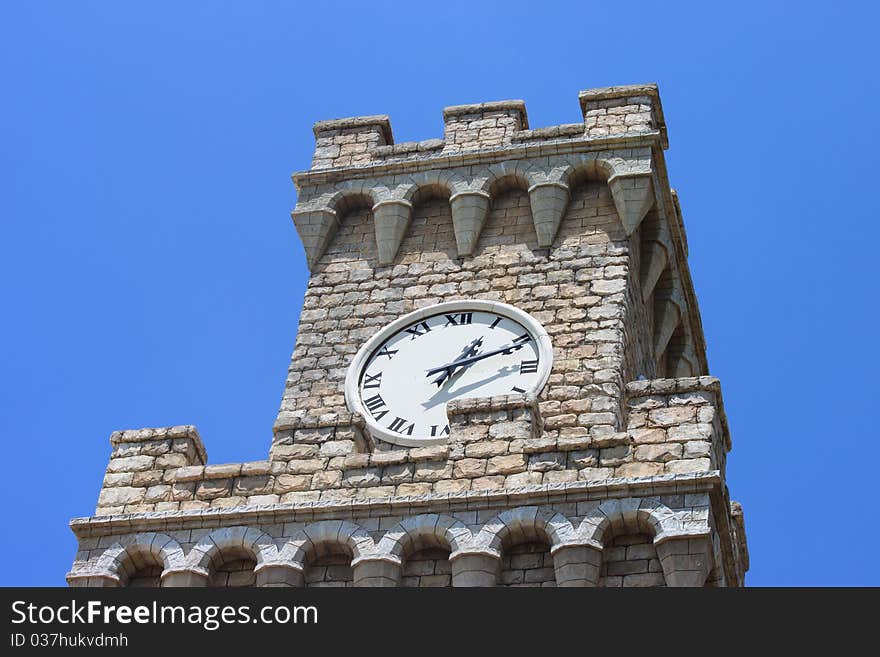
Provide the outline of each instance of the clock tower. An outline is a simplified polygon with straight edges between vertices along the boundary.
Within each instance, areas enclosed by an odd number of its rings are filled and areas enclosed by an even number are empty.
[[[388,116],[366,116],[315,123],[316,147],[311,169],[293,176],[299,197],[292,216],[311,272],[268,459],[251,463],[210,464],[195,426],[118,431],[111,435],[112,452],[94,516],[70,521],[80,546],[68,580],[72,586],[742,586],[749,561],[741,507],[729,499],[725,471],[731,440],[718,380],[709,375],[700,316],[687,262],[687,246],[679,201],[669,182],[665,163],[666,125],[655,84],[585,90],[578,95],[584,121],[530,130],[522,100],[446,107],[443,138],[395,144]]]

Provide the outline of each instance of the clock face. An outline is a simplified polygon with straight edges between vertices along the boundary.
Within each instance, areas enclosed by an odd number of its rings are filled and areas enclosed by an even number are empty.
[[[352,365],[346,384],[346,394],[350,407],[364,417],[372,434],[387,441],[404,445],[422,445],[445,441],[450,432],[446,410],[447,402],[456,398],[522,394],[539,391],[548,378],[552,358],[549,337],[537,321],[514,307],[496,302],[472,301],[444,303],[411,313],[383,329],[362,348]]]

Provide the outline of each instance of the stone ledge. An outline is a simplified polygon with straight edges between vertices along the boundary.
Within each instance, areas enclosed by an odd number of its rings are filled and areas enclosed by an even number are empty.
[[[308,170],[294,173],[291,177],[299,192],[304,187],[332,182],[423,170],[450,168],[495,162],[507,159],[527,159],[569,153],[598,151],[616,148],[649,148],[660,142],[660,131],[653,130],[648,132],[618,134],[606,136],[567,138],[545,141],[533,141],[510,144],[503,144],[490,148],[464,151],[452,154],[428,151],[419,153],[419,158],[400,158],[389,162],[383,160],[351,165]]]
[[[512,100],[493,101],[475,104],[467,104],[450,106],[443,108],[443,117],[445,122],[451,118],[462,115],[479,114],[490,112],[518,112],[521,116],[522,129],[528,129],[528,122],[525,102],[522,100]]]
[[[505,395],[490,397],[478,397],[450,400],[447,404],[447,412],[450,417],[470,413],[490,413],[498,411],[517,410],[523,409],[531,411],[540,417],[539,405],[535,396],[517,394],[515,395]]]
[[[313,126],[313,133],[316,138],[322,133],[329,131],[354,128],[379,127],[382,132],[387,144],[393,144],[393,138],[389,115],[367,115],[365,116],[360,116],[318,121]]]
[[[354,427],[359,430],[365,427],[363,419],[358,414],[346,413],[340,414],[336,413],[324,414],[319,416],[309,415],[299,415],[293,412],[282,412],[277,416],[273,430],[276,434],[281,431],[287,431],[301,429],[346,428]]]
[[[512,502],[553,503],[633,496],[644,497],[665,494],[684,494],[710,491],[722,485],[721,473],[717,470],[698,473],[673,474],[525,486],[499,491],[488,490],[351,500],[331,500],[180,511],[154,512],[73,518],[70,522],[71,529],[78,538],[159,528],[167,529],[189,526],[212,526],[231,523],[240,524],[255,517],[266,517],[275,522],[282,522],[295,516],[334,516],[338,518],[353,517],[357,511],[412,514],[418,508],[420,513],[428,509],[459,507],[475,509],[502,507]]]
[[[369,150],[370,153],[379,158],[389,158],[402,155],[407,155],[415,153],[442,150],[445,144],[444,139],[430,139],[416,142],[405,142],[396,144],[381,146],[377,146]]]
[[[583,90],[579,92],[578,97],[582,110],[587,101],[593,101],[644,95],[655,97],[659,97],[659,89],[656,83],[625,85],[605,87]]]
[[[511,138],[514,143],[521,142],[551,140],[565,138],[584,137],[585,133],[585,126],[583,122],[580,123],[555,125],[536,129],[516,131]]]
[[[627,383],[625,388],[628,398],[658,394],[669,394],[707,390],[715,393],[720,392],[720,381],[716,377],[710,376],[695,377],[669,378],[635,381]]]

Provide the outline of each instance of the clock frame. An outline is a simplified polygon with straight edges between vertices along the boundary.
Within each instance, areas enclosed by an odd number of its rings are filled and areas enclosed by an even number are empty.
[[[547,383],[553,363],[553,352],[550,338],[543,326],[529,314],[514,306],[497,301],[483,300],[457,300],[433,305],[408,313],[384,326],[361,347],[349,365],[345,382],[345,399],[349,410],[363,418],[371,435],[386,442],[409,447],[447,443],[448,436],[420,437],[406,435],[393,431],[376,421],[365,406],[361,396],[361,381],[374,353],[387,341],[398,333],[422,320],[442,314],[462,313],[467,311],[490,313],[504,317],[522,326],[534,341],[538,354],[537,372],[532,385],[523,394],[536,396]],[[470,397],[480,395],[466,395]]]

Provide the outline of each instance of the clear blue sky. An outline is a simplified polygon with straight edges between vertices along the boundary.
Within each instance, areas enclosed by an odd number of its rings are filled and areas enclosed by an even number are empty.
[[[1,585],[60,585],[75,553],[67,521],[93,512],[114,429],[193,423],[199,427],[212,463],[263,459],[267,454],[307,278],[303,253],[288,215],[296,200],[289,173],[309,167],[314,120],[387,112],[398,142],[443,136],[441,110],[446,105],[512,98],[525,99],[532,127],[580,121],[577,92],[585,88],[657,81],[669,127],[668,173],[683,202],[692,272],[703,316],[711,373],[721,378],[734,444],[728,469],[731,494],[745,506],[752,565],[747,581],[753,585],[880,585],[875,547],[880,541],[877,500],[877,380],[878,106],[877,13],[866,3],[542,2],[444,3],[335,2],[6,2],[0,10],[0,74],[2,81],[0,169],[0,300],[0,409],[5,469]]]

